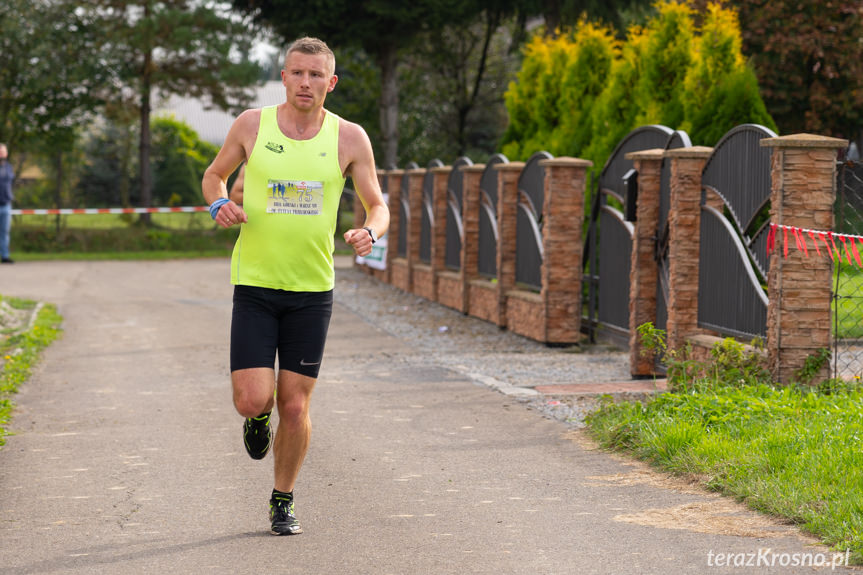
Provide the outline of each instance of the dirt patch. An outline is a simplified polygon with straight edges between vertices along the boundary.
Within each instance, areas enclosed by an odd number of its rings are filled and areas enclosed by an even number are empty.
[[[732,501],[722,498],[716,498],[710,500],[690,503],[662,509],[648,509],[638,513],[617,515],[612,520],[666,529],[686,530],[701,533],[760,538],[783,537],[796,534],[795,530],[786,525],[782,525],[768,517],[759,515]]]
[[[703,485],[703,479],[696,477],[679,477],[654,470],[648,464],[617,453],[606,451],[606,454],[633,469],[625,473],[591,476],[586,477],[585,486],[595,487],[599,486],[628,487],[644,485],[701,497],[703,500],[666,508],[653,508],[633,513],[621,514],[612,518],[616,521],[666,529],[688,530],[701,533],[761,538],[773,538],[791,536],[799,537],[810,543],[817,543],[816,539],[802,534],[794,527],[777,518],[760,514],[733,500],[706,489]],[[567,433],[565,437],[587,450],[603,450],[586,430],[575,430]]]

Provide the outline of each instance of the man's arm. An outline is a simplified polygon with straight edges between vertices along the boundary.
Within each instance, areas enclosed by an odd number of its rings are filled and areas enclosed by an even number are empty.
[[[216,223],[222,227],[227,228],[233,225],[246,222],[247,217],[242,207],[230,199],[227,189],[227,179],[248,156],[256,136],[260,115],[260,110],[247,110],[236,119],[230,129],[223,145],[216,157],[205,172],[202,181],[202,193],[205,201],[209,206],[220,199],[229,200],[219,207],[215,219]]]
[[[366,211],[364,226],[372,229],[377,237],[382,237],[388,229],[390,216],[388,207],[383,197],[377,177],[377,173],[371,143],[365,131],[358,125],[344,121],[340,128],[340,156],[349,158],[350,162],[347,167],[346,175],[350,175],[355,189]],[[371,235],[364,229],[351,229],[344,234],[345,241],[354,248],[357,255],[365,256],[371,253],[372,243]]]

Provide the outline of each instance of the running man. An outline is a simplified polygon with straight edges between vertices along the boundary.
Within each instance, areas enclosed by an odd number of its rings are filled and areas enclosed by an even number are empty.
[[[349,175],[367,213],[363,228],[348,230],[343,237],[359,256],[369,255],[373,244],[389,227],[389,213],[379,186],[371,143],[364,129],[325,110],[324,100],[337,84],[334,54],[323,41],[313,38],[301,38],[289,46],[281,76],[287,100],[276,106],[246,110],[235,119],[223,146],[203,176],[202,191],[214,220],[223,228],[241,224],[231,263],[231,281],[234,285],[230,361],[234,406],[244,418],[243,437],[247,453],[254,459],[263,459],[272,446],[274,457],[274,487],[270,500],[271,531],[278,535],[300,534],[302,529],[294,513],[294,487],[311,439],[310,399],[319,372],[333,301],[334,274],[333,255],[338,203],[346,179]],[[246,162],[243,177],[241,206],[227,198],[226,180],[242,162]],[[274,439],[269,422],[274,405],[279,416]],[[274,363],[278,351],[278,374]]]

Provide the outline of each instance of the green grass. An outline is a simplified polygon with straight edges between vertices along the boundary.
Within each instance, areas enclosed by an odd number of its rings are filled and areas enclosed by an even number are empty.
[[[863,563],[863,392],[860,388],[834,389],[829,392],[789,387],[782,388],[759,384],[740,387],[697,386],[690,391],[664,394],[646,403],[608,403],[589,417],[588,423],[593,434],[603,446],[626,451],[669,472],[698,478],[708,488],[745,502],[754,509],[783,518],[818,536],[837,551],[850,549],[853,562]]]
[[[126,228],[138,225],[140,216],[135,214],[73,214],[59,217],[61,227],[79,229],[101,229]],[[217,225],[213,221],[208,212],[194,212],[192,213],[155,213],[150,215],[153,227],[178,230],[191,229],[217,229]],[[13,217],[13,227],[17,225],[48,229],[56,227],[57,216],[51,215],[19,215]]]
[[[34,321],[22,330],[4,334],[0,340],[0,357],[2,357],[3,365],[0,371],[0,448],[5,444],[5,438],[8,434],[7,427],[13,408],[12,396],[16,393],[20,385],[30,377],[33,367],[37,362],[43,350],[60,335],[60,324],[62,320],[57,311],[55,306],[46,304],[40,308]],[[37,304],[33,301],[4,298],[7,303],[18,309],[34,309]]]
[[[19,262],[32,261],[136,261],[159,260],[216,258],[229,258],[231,254],[231,248],[191,251],[173,250],[149,250],[102,252],[68,252],[46,253],[29,253],[13,252],[14,260]]]
[[[831,311],[831,320],[837,324],[835,330],[839,338],[863,339],[863,271],[851,266],[841,266],[840,271],[834,271],[832,289],[836,290],[838,297],[833,300],[833,307]],[[836,273],[840,273],[839,280],[837,287],[836,278]]]
[[[150,226],[141,225],[138,215],[108,214],[78,215],[61,216],[59,228],[56,216],[23,215],[14,217],[11,234],[12,258],[20,261],[68,259],[76,260],[97,259],[178,259],[210,257],[230,257],[240,228],[223,229],[215,225],[208,213],[151,213],[152,221]],[[339,214],[339,225],[335,236],[338,253],[347,253],[342,238],[343,233],[353,225],[353,213],[342,210]]]

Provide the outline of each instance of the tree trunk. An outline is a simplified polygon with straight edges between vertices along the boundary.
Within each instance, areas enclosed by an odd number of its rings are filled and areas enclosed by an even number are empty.
[[[139,152],[140,187],[141,207],[152,207],[152,193],[150,159],[151,136],[150,131],[150,107],[152,52],[148,51],[144,58],[144,69],[142,77],[140,108],[140,129]],[[142,223],[149,225],[151,221],[150,214],[142,213],[140,219]]]
[[[62,208],[62,189],[64,176],[63,171],[63,151],[57,150],[55,159],[56,163],[55,198],[55,206],[58,210]],[[60,229],[61,217],[58,212],[55,219],[55,231],[59,236]]]
[[[396,168],[398,159],[398,110],[399,106],[398,97],[397,68],[397,50],[393,44],[382,48],[378,55],[378,63],[381,73],[382,88],[379,104],[379,113],[383,154],[382,165],[386,168]]]
[[[553,38],[557,38],[558,29],[561,24],[561,4],[560,0],[545,0],[544,5],[543,15],[546,25],[545,35]]]

